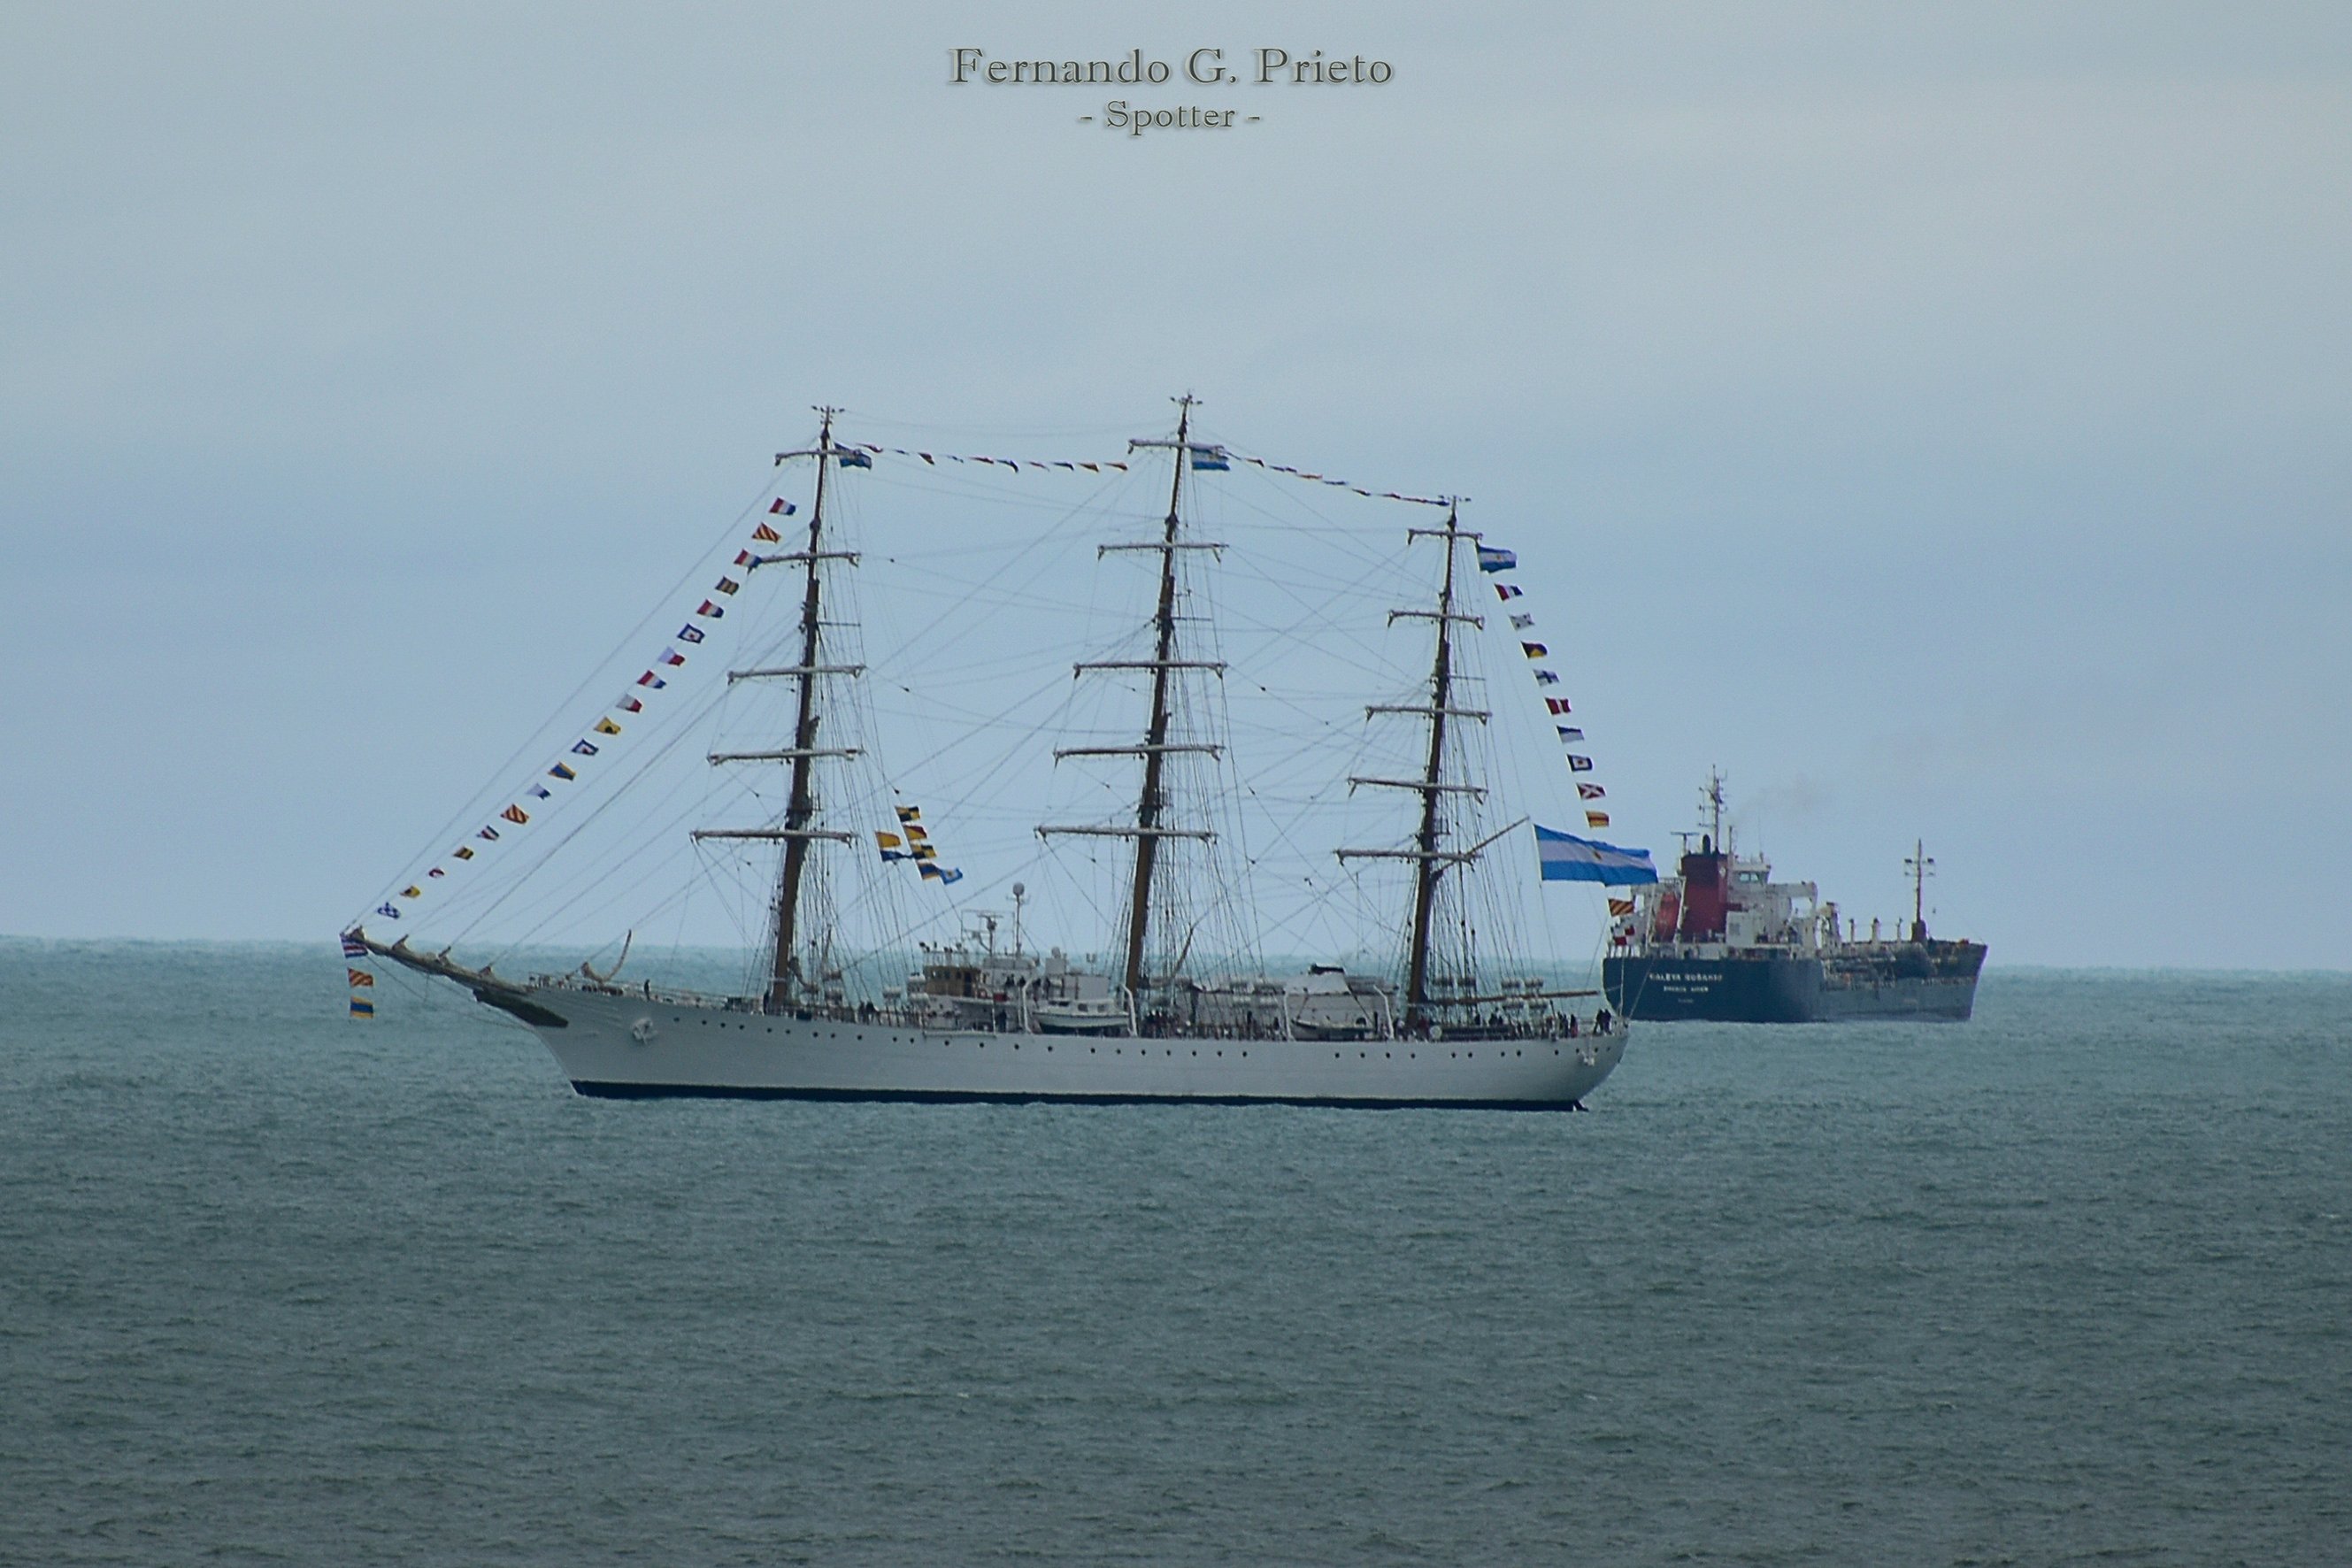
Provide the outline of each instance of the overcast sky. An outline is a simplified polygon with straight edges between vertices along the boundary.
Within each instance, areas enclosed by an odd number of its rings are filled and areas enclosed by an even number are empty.
[[[1473,496],[1475,521],[1541,567],[1628,837],[1669,851],[1710,763],[1725,769],[1745,840],[1858,914],[1895,913],[1913,837],[1937,858],[1937,922],[2011,963],[2342,968],[2349,964],[2352,311],[2352,13],[2342,6],[2143,4],[1301,6],[940,5],[843,6],[0,5],[0,638],[13,673],[0,731],[0,931],[47,936],[320,937],[378,889],[740,508],[820,400],[929,430],[1151,432],[1189,387],[1218,437],[1310,467]],[[1183,59],[1199,47],[1380,58],[1386,85],[1100,89],[950,83],[956,46],[1005,58]],[[1256,114],[1258,123],[1126,137],[1092,123],[1110,97]]]

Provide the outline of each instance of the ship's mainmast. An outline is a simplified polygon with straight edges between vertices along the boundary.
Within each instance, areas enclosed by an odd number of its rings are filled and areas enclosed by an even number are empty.
[[[1158,552],[1160,556],[1159,589],[1153,624],[1155,657],[1147,660],[1105,660],[1079,663],[1074,672],[1149,669],[1151,676],[1151,705],[1143,740],[1138,745],[1059,748],[1054,756],[1140,755],[1144,767],[1133,826],[1041,826],[1040,836],[1068,835],[1131,837],[1136,844],[1126,931],[1123,982],[1131,997],[1140,998],[1150,977],[1144,971],[1152,889],[1160,840],[1167,838],[1211,839],[1210,831],[1166,826],[1165,761],[1174,752],[1218,753],[1215,744],[1171,741],[1171,677],[1180,670],[1199,669],[1223,674],[1223,663],[1181,658],[1176,647],[1177,562],[1180,551],[1220,551],[1223,545],[1181,540],[1181,504],[1184,474],[1196,454],[1189,439],[1189,416],[1195,400],[1189,395],[1177,399],[1181,420],[1173,441],[1131,439],[1129,449],[1170,448],[1174,464],[1169,508],[1159,542],[1099,545],[1098,555],[1121,551]]]
[[[759,752],[710,753],[710,763],[784,762],[793,770],[787,806],[782,825],[755,828],[697,830],[693,837],[782,841],[783,852],[773,910],[773,953],[767,1005],[778,1009],[793,1004],[794,982],[810,984],[814,977],[800,975],[796,952],[801,899],[813,842],[850,842],[852,834],[813,826],[819,803],[812,770],[817,758],[855,756],[855,748],[820,748],[815,744],[823,717],[817,704],[817,679],[827,675],[856,676],[864,666],[822,664],[821,562],[856,563],[856,553],[823,549],[829,468],[850,450],[832,442],[830,432],[836,408],[823,407],[817,447],[778,454],[778,464],[790,458],[813,457],[819,460],[804,551],[758,558],[752,565],[795,564],[804,569],[799,662],[791,666],[729,671],[729,681],[786,678],[798,681],[796,721],[790,747]]]
[[[1456,561],[1461,542],[1477,542],[1480,534],[1458,527],[1458,505],[1450,506],[1444,529],[1409,529],[1409,539],[1433,538],[1444,542],[1444,560],[1436,610],[1392,610],[1388,619],[1429,619],[1435,624],[1435,644],[1427,704],[1370,704],[1366,715],[1405,714],[1425,717],[1428,727],[1424,767],[1419,779],[1351,778],[1349,784],[1414,791],[1422,796],[1418,827],[1412,849],[1345,848],[1336,851],[1340,858],[1404,858],[1414,863],[1413,892],[1408,939],[1405,1021],[1408,1028],[1425,1028],[1431,1021],[1428,991],[1429,955],[1439,879],[1447,868],[1468,863],[1486,845],[1457,850],[1439,847],[1449,829],[1441,801],[1447,795],[1484,795],[1476,786],[1444,779],[1444,763],[1449,720],[1486,721],[1487,710],[1454,707],[1454,627],[1457,623],[1483,626],[1483,619],[1456,610]]]

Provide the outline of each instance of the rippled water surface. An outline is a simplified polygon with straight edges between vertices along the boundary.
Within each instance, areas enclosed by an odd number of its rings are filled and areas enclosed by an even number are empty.
[[[13,1562],[821,1563],[2332,1563],[2352,1533],[2352,978],[1989,973],[1969,1026],[1645,1026],[1588,1114],[600,1101],[573,1098],[531,1037],[461,998],[387,988],[376,1024],[347,1025],[331,949],[0,942],[0,1556]]]

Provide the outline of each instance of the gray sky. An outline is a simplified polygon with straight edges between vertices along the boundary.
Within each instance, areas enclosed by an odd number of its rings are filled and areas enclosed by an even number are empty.
[[[1136,7],[895,5],[879,20],[835,7],[0,6],[0,637],[15,672],[0,743],[0,931],[51,936],[320,936],[382,886],[731,517],[818,400],[940,430],[1151,432],[1189,386],[1220,437],[1336,473],[1472,494],[1475,522],[1539,563],[1626,839],[1669,850],[1709,763],[1723,765],[1748,839],[1859,914],[1894,913],[1913,836],[1938,858],[1940,929],[1990,940],[1996,963],[2346,967],[2352,535],[2347,531],[2352,14],[2330,5],[1400,5]],[[954,46],[1014,58],[1322,49],[1390,61],[1388,86],[1133,89],[1136,102],[1234,104],[1260,124],[1129,139],[1076,121],[1111,92],[947,84]]]

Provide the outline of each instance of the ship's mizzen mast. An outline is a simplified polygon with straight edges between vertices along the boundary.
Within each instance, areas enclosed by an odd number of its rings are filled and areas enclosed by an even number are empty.
[[[1442,587],[1436,619],[1436,644],[1432,681],[1432,700],[1421,816],[1416,845],[1421,856],[1417,858],[1407,976],[1408,1016],[1418,1022],[1425,1010],[1428,953],[1433,900],[1442,867],[1434,858],[1442,826],[1440,793],[1448,710],[1452,695],[1452,638],[1457,513],[1450,508],[1446,529]]]
[[[1350,785],[1394,788],[1419,793],[1423,798],[1413,849],[1341,848],[1339,858],[1401,858],[1412,860],[1415,868],[1407,952],[1405,1016],[1408,1028],[1424,1028],[1431,1021],[1428,994],[1429,957],[1439,879],[1447,868],[1468,863],[1492,838],[1461,851],[1439,847],[1449,828],[1441,803],[1448,794],[1484,797],[1477,786],[1445,780],[1444,771],[1449,720],[1486,721],[1486,710],[1454,707],[1454,627],[1458,622],[1483,627],[1483,619],[1456,610],[1456,557],[1461,541],[1477,542],[1480,534],[1458,527],[1458,503],[1450,506],[1444,529],[1409,529],[1409,537],[1441,539],[1445,554],[1436,610],[1391,610],[1389,619],[1428,619],[1435,623],[1435,644],[1427,704],[1379,704],[1367,707],[1367,716],[1399,713],[1423,716],[1429,721],[1424,769],[1420,779],[1350,778]]]
[[[1184,473],[1193,454],[1189,439],[1189,416],[1195,400],[1189,395],[1178,399],[1180,420],[1174,441],[1130,440],[1129,449],[1170,447],[1173,457],[1171,495],[1161,539],[1153,542],[1102,545],[1097,555],[1117,551],[1158,551],[1162,558],[1154,621],[1154,657],[1148,660],[1105,660],[1078,664],[1075,670],[1147,669],[1151,673],[1151,705],[1143,741],[1135,746],[1077,747],[1056,749],[1055,760],[1069,756],[1141,755],[1144,763],[1134,826],[1040,826],[1040,836],[1074,835],[1133,837],[1135,857],[1126,933],[1123,982],[1131,997],[1139,997],[1146,988],[1145,954],[1150,930],[1150,897],[1161,838],[1210,839],[1208,831],[1165,826],[1165,760],[1172,752],[1218,753],[1214,744],[1170,742],[1172,674],[1182,669],[1203,669],[1222,674],[1223,663],[1179,658],[1176,647],[1177,560],[1181,550],[1221,550],[1222,546],[1181,540],[1181,503]]]
[[[815,744],[822,719],[816,701],[816,681],[824,675],[859,675],[863,666],[824,664],[820,659],[822,631],[820,563],[830,560],[856,563],[856,553],[822,549],[829,468],[840,448],[830,439],[831,426],[836,408],[820,408],[822,422],[816,448],[778,454],[778,463],[793,457],[816,457],[817,473],[804,551],[761,559],[754,564],[794,564],[804,568],[799,661],[792,666],[730,671],[728,679],[791,679],[798,680],[796,723],[792,746],[769,751],[710,753],[710,763],[788,762],[792,767],[790,795],[782,825],[760,828],[697,830],[693,837],[777,840],[784,845],[773,911],[773,957],[768,996],[770,1007],[790,1006],[798,969],[796,955],[801,896],[814,841],[850,842],[852,834],[813,827],[818,803],[812,769],[817,758],[853,756],[854,749],[819,747]]]
[[[1181,403],[1168,513],[1164,524],[1160,576],[1155,618],[1156,634],[1150,715],[1145,740],[1144,767],[1136,822],[1135,860],[1125,963],[1125,982],[1132,994],[1141,990],[1151,884],[1160,840],[1154,830],[1160,826],[1164,802],[1163,783],[1169,721],[1169,685],[1175,632],[1176,544],[1180,522],[1179,510],[1192,400],[1188,395]]]

